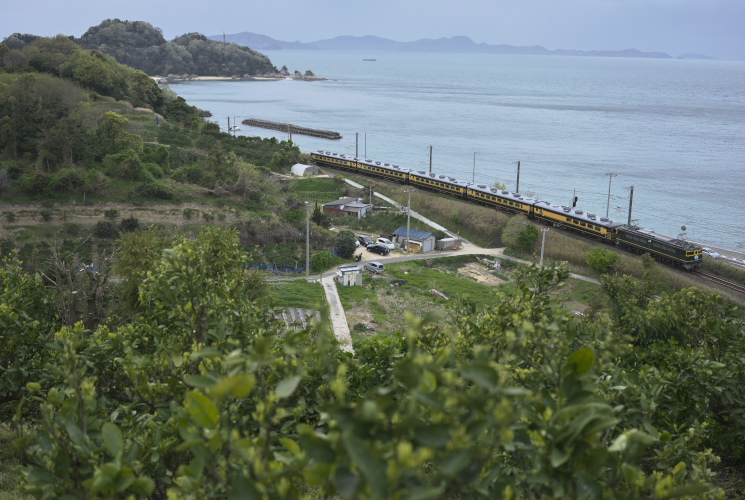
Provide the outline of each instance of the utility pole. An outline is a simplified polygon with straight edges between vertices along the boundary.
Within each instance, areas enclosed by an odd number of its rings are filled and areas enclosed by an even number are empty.
[[[543,268],[544,253],[545,245],[546,234],[549,230],[549,228],[543,228],[545,229],[541,229],[542,233],[542,243],[541,250],[540,265],[541,271]]]
[[[370,204],[373,205],[373,187],[372,183],[369,187],[369,196]]]
[[[609,188],[607,202],[606,218],[610,217],[609,216],[609,212],[610,198],[612,181],[613,177],[617,176],[617,174],[612,172],[605,174],[609,176]]]
[[[359,168],[358,163],[358,158],[359,134],[360,133],[356,132],[355,145],[355,166],[357,169]]]
[[[430,144],[429,151],[430,149],[429,160],[429,173],[433,172],[432,171],[432,150],[433,146],[431,145]]]
[[[367,158],[366,147],[366,132],[364,135],[364,146],[365,158]]]
[[[631,226],[632,224],[632,208],[633,200],[634,186],[631,186],[630,189],[629,209],[628,212],[628,225]]]
[[[306,281],[309,277],[310,257],[309,246],[310,224],[309,226],[310,220],[310,207],[307,201],[305,202],[306,208]]]
[[[406,249],[408,253],[410,250],[410,210],[411,194],[412,190],[407,190],[408,195],[407,214],[407,230]]]
[[[517,176],[516,193],[519,193],[520,171],[520,162],[518,159],[517,164]]]
[[[476,152],[474,152],[473,170],[472,182],[476,183],[475,182],[475,178],[476,164]]]
[[[227,119],[228,123],[228,133],[230,133],[231,127],[230,122],[230,118],[228,115]]]

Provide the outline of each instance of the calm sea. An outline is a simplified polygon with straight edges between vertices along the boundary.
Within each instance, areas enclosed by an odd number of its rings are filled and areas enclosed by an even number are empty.
[[[432,171],[484,184],[503,182],[514,191],[518,159],[521,163],[519,192],[567,205],[576,193],[579,208],[617,220],[628,220],[629,186],[635,186],[632,218],[644,227],[677,237],[685,225],[688,239],[732,249],[745,240],[745,62],[719,61],[411,53],[369,53],[330,51],[266,51],[274,65],[329,78],[321,82],[186,82],[171,86],[191,104],[210,111],[224,130],[228,119],[258,118],[341,132],[343,140],[332,141],[294,135],[293,139],[303,151],[324,150],[355,155],[355,133],[359,133],[359,156],[428,171],[432,145]],[[243,126],[239,134],[286,139],[286,134]]]

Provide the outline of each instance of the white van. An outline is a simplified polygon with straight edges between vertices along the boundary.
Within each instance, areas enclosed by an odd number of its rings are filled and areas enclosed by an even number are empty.
[[[364,269],[377,274],[382,273],[384,270],[384,265],[381,263],[377,261],[369,261],[371,262],[366,262],[364,266]]]
[[[392,241],[386,238],[377,238],[376,244],[380,244],[385,246],[389,248],[389,250],[393,250],[395,247]]]

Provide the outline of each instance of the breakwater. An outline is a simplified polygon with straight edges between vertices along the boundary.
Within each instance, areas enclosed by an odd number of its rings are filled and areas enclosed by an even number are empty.
[[[296,134],[335,140],[341,139],[343,137],[337,132],[308,128],[286,123],[251,118],[242,121],[242,124],[250,126],[286,132],[290,134]]]

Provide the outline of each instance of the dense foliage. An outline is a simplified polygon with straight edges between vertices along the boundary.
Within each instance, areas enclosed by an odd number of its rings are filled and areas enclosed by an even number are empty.
[[[536,226],[531,223],[524,215],[516,215],[511,218],[505,226],[501,236],[503,243],[511,247],[515,247],[523,251],[533,251],[540,232]]]
[[[356,247],[356,238],[355,234],[351,231],[347,230],[343,230],[338,233],[335,241],[338,252],[340,257],[345,258],[351,258],[355,251]]]
[[[15,412],[28,462],[24,477],[25,491],[37,498],[74,497],[229,498],[324,498],[335,495],[345,498],[722,498],[722,491],[710,485],[718,453],[741,457],[743,386],[743,324],[711,296],[690,290],[664,297],[656,310],[614,308],[613,322],[576,319],[561,310],[552,293],[569,275],[561,268],[528,269],[519,276],[517,291],[500,295],[493,306],[478,311],[466,298],[454,305],[449,328],[438,318],[412,316],[397,338],[372,338],[356,344],[357,354],[342,353],[325,325],[289,332],[273,319],[267,288],[257,276],[247,272],[236,233],[210,228],[196,238],[176,242],[154,257],[165,242],[154,233],[131,233],[120,251],[126,255],[128,279],[138,282],[137,313],[125,322],[104,322],[87,329],[82,323],[61,327],[43,306],[52,297],[39,281],[8,264],[0,272],[4,293],[0,321],[4,351],[0,379],[6,410]],[[642,336],[630,329],[628,337],[616,322],[651,325],[655,318],[686,313],[675,333]],[[648,284],[621,278],[607,284],[617,302],[635,301]]]

